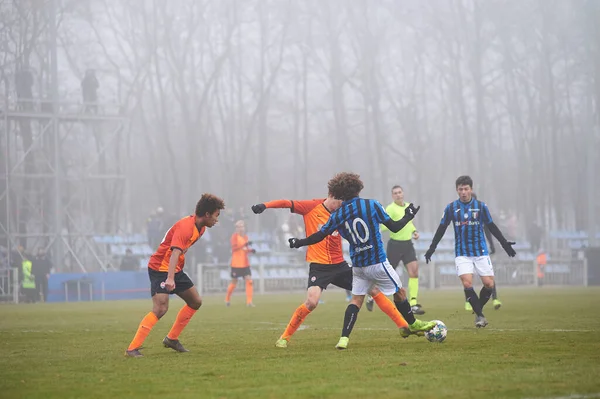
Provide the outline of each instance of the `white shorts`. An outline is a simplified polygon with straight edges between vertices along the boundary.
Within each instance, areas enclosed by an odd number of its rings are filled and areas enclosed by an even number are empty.
[[[463,256],[459,256],[455,258],[455,264],[458,276],[466,274],[473,274],[475,269],[479,276],[494,276],[493,266],[489,256],[483,256],[471,257]]]
[[[384,262],[364,267],[352,267],[353,274],[352,291],[352,295],[367,295],[372,285],[376,285],[384,295],[391,295],[402,289],[402,284],[398,275],[387,259]]]

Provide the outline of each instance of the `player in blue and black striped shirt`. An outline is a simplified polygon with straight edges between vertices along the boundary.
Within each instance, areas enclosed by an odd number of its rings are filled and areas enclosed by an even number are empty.
[[[512,247],[515,243],[507,241],[493,221],[487,205],[472,196],[473,180],[468,176],[460,176],[456,181],[455,185],[459,198],[446,206],[440,223],[429,249],[424,256],[428,264],[434,252],[450,223],[454,225],[455,241],[455,263],[458,275],[463,285],[466,297],[476,315],[475,322],[476,328],[485,327],[488,323],[482,311],[483,307],[489,300],[492,294],[494,285],[494,273],[492,264],[490,259],[484,231],[485,224],[511,258],[517,254]],[[478,273],[483,284],[479,297],[475,292],[472,285],[473,273],[475,269]]]
[[[406,338],[408,335],[429,330],[435,326],[435,322],[428,323],[415,319],[398,274],[388,261],[379,229],[381,223],[394,232],[400,231],[415,216],[419,209],[410,204],[406,209],[404,217],[397,221],[392,220],[377,200],[359,198],[363,185],[358,175],[351,173],[338,173],[328,183],[329,193],[335,198],[343,201],[341,207],[332,213],[327,223],[317,232],[304,239],[290,238],[290,248],[296,248],[317,243],[336,231],[349,242],[353,271],[352,298],[346,310],[342,335],[335,348],[346,350],[349,338],[365,296],[372,285],[376,285],[385,296],[393,294],[396,306],[409,325],[409,329],[401,329],[402,336]]]

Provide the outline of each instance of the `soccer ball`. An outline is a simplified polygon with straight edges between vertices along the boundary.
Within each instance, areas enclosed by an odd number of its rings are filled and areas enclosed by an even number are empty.
[[[436,326],[430,330],[425,332],[425,336],[429,342],[442,342],[446,339],[447,333],[447,327],[442,321],[438,320],[433,321],[436,322]]]

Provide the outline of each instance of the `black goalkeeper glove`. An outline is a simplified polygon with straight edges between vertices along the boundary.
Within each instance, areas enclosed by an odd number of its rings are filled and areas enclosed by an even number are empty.
[[[426,251],[425,255],[426,263],[427,265],[431,260],[432,255],[434,254],[435,250],[431,248],[430,248]]]
[[[289,238],[288,240],[290,248],[299,248],[302,246],[298,245],[299,243],[299,239],[295,238]]]
[[[515,257],[516,255],[516,251],[511,247],[516,244],[515,242],[505,241],[505,242],[501,244],[504,250],[505,250],[509,257]]]
[[[409,219],[412,220],[420,209],[420,206],[416,207],[411,203],[412,204],[409,204],[405,210],[405,216],[408,216]]]
[[[261,204],[257,204],[252,206],[251,208],[254,214],[258,214],[262,213],[266,209],[266,205],[262,203]]]

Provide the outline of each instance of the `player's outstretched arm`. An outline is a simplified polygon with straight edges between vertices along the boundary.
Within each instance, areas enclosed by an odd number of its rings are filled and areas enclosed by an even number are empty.
[[[515,245],[515,242],[509,242],[503,235],[500,230],[493,222],[492,222],[487,224],[487,226],[494,237],[499,241],[501,245],[508,255],[508,256],[512,257],[516,256],[516,251],[512,247],[512,245]]]
[[[288,209],[293,208],[294,201],[283,199],[281,200],[275,200],[266,202],[254,205],[251,208],[254,214],[260,214],[269,208]]]
[[[421,206],[415,208],[413,204],[411,204],[406,208],[404,217],[399,220],[395,221],[390,218],[381,223],[391,231],[395,233],[399,231],[407,225],[415,216],[419,210]]]
[[[438,228],[435,233],[431,244],[425,255],[426,263],[429,263],[434,252],[437,247],[437,246],[443,237],[448,226],[448,224],[444,223],[443,223],[438,226]]]
[[[486,225],[484,225],[484,233],[488,243],[489,253],[491,255],[493,255],[495,252],[495,246],[493,240],[493,238],[488,226]]]
[[[315,244],[323,240],[326,236],[328,235],[321,231],[319,231],[306,238],[302,239],[294,238],[290,238],[288,241],[291,248],[299,248],[301,247]]]

